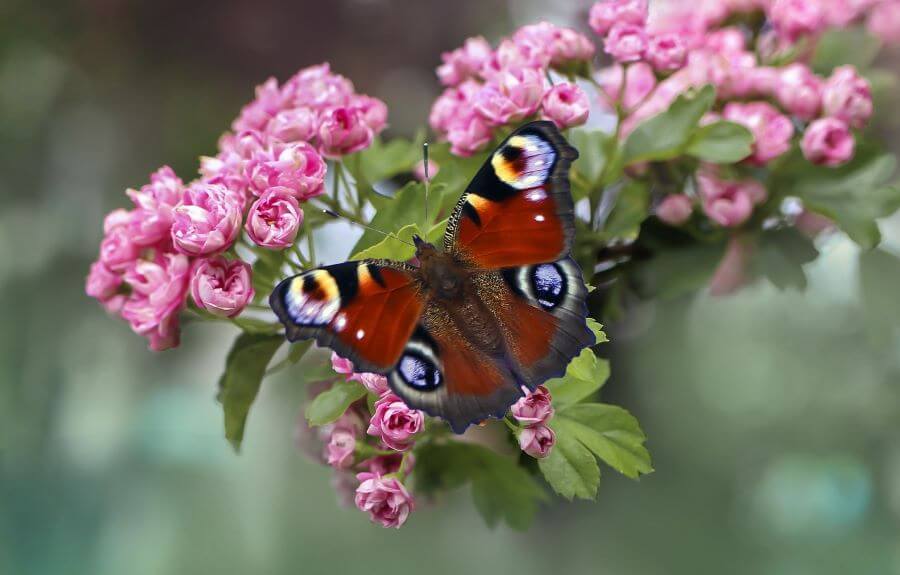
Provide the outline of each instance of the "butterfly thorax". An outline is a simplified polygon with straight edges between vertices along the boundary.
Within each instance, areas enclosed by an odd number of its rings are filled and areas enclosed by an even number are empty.
[[[416,245],[416,256],[419,262],[419,276],[421,281],[431,297],[447,302],[458,301],[465,297],[466,285],[469,278],[469,272],[465,266],[459,262],[450,254],[439,250],[434,246],[415,237]]]

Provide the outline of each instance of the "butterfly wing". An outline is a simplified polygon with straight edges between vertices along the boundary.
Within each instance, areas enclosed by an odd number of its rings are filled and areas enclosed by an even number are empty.
[[[569,253],[574,237],[573,206],[568,177],[570,164],[578,157],[577,151],[570,146],[552,123],[543,121],[528,124],[518,129],[503,142],[477,173],[458,203],[449,221],[444,240],[444,249],[477,268],[494,269],[557,261]]]
[[[381,260],[347,262],[315,269],[282,281],[270,295],[270,305],[286,329],[286,336],[291,341],[314,338],[319,345],[329,347],[342,356],[351,360],[359,371],[386,373],[393,369],[418,322],[424,305],[419,284],[414,275],[414,268],[401,263]]]

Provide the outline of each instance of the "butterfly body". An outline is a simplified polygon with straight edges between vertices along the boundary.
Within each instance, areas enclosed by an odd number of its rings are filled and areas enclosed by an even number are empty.
[[[325,266],[283,281],[269,299],[290,340],[312,338],[354,362],[356,370],[386,374],[391,388],[411,406],[443,418],[458,432],[488,417],[502,417],[516,398],[550,378],[562,375],[571,359],[595,340],[587,325],[586,288],[580,269],[569,255],[574,233],[572,201],[568,184],[568,167],[577,155],[551,123],[537,122],[521,127],[504,142],[479,171],[456,206],[447,227],[442,250],[415,237],[417,266],[388,260],[369,260]]]

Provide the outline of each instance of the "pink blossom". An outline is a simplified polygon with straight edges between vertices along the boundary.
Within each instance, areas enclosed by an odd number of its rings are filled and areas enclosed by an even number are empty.
[[[275,78],[270,78],[256,88],[256,98],[242,109],[238,118],[232,123],[232,129],[236,132],[241,132],[247,130],[262,130],[273,116],[283,109],[286,103],[284,96]]]
[[[768,11],[768,16],[774,27],[780,35],[791,41],[795,41],[804,35],[814,35],[821,31],[825,24],[825,17],[820,3],[808,0],[774,0]]]
[[[384,375],[363,372],[365,373],[354,374],[350,379],[360,382],[369,392],[380,397],[389,391],[387,379]]]
[[[900,1],[896,0],[885,0],[875,5],[868,15],[866,24],[869,31],[884,42],[893,44],[900,43]]]
[[[554,431],[549,427],[543,424],[537,424],[521,430],[518,439],[521,450],[533,457],[538,459],[547,457],[556,441],[556,436]]]
[[[728,26],[711,32],[704,37],[704,47],[711,52],[724,55],[731,54],[738,54],[746,52],[746,38],[744,32],[739,28],[732,26]]]
[[[336,425],[332,430],[324,450],[324,455],[327,463],[336,469],[348,469],[353,463],[354,455],[356,447],[356,430],[353,426],[341,425]]]
[[[371,520],[380,524],[384,527],[398,528],[405,523],[410,513],[415,509],[414,500],[401,482],[395,478],[385,478],[369,472],[357,474],[357,479],[361,482],[356,491],[355,501],[356,505],[361,511],[368,512]]]
[[[348,380],[353,373],[354,369],[353,364],[350,360],[343,358],[334,352],[331,353],[331,360],[332,368],[336,373],[347,376]]]
[[[643,57],[648,45],[647,37],[644,29],[638,25],[623,23],[618,23],[613,26],[605,40],[604,46],[604,50],[618,62],[631,62],[639,60]]]
[[[245,173],[250,185],[250,189],[255,195],[260,196],[271,188],[277,187],[287,190],[299,200],[304,201],[322,194],[324,190],[324,182],[327,168],[325,162],[312,146],[306,142],[283,143],[277,142],[265,150],[257,151],[246,165]]]
[[[472,80],[468,80],[454,88],[447,88],[435,101],[429,114],[429,123],[436,132],[447,132],[452,124],[459,122],[461,117],[468,117],[472,115],[472,101],[481,88],[480,84]]]
[[[415,164],[412,171],[416,180],[423,182],[426,180],[426,173],[424,160],[421,160]],[[428,159],[427,180],[432,180],[439,171],[440,167],[435,161]]]
[[[782,69],[776,91],[779,102],[792,114],[803,120],[810,120],[816,117],[820,110],[822,102],[822,81],[805,64],[795,63]]]
[[[673,194],[665,197],[656,209],[656,215],[662,221],[671,226],[681,226],[689,220],[693,210],[692,200],[687,195],[681,194]]]
[[[610,0],[597,2],[591,7],[589,14],[589,24],[596,34],[602,36],[606,35],[615,24],[620,23],[643,26],[647,19],[647,0]]]
[[[544,96],[542,108],[542,116],[552,121],[561,129],[567,128],[584,124],[588,117],[590,105],[586,94],[576,84],[566,83],[559,83],[552,87]]]
[[[540,70],[532,68],[522,68],[517,70],[507,71],[485,84],[475,97],[474,104],[475,109],[489,124],[497,126],[511,122],[521,120],[534,113],[540,105],[544,92],[544,78]]]
[[[121,309],[121,316],[131,324],[133,330],[149,339],[151,349],[161,351],[178,345],[178,314],[184,305],[188,288],[190,264],[188,258],[181,254],[162,254],[154,261],[140,260],[125,273],[125,281],[131,286],[132,292]]]
[[[386,446],[397,451],[405,451],[412,446],[414,435],[421,431],[424,423],[424,414],[420,411],[411,409],[397,396],[389,393],[381,397],[375,404],[375,410],[367,430],[368,435],[379,437]]]
[[[823,110],[825,115],[834,117],[844,121],[850,126],[858,129],[864,127],[872,115],[873,107],[871,88],[868,81],[860,76],[853,66],[842,66],[835,69],[825,84],[823,95]]]
[[[753,153],[748,162],[758,165],[764,165],[789,150],[794,131],[794,127],[789,118],[781,114],[771,105],[765,102],[752,102],[748,103],[730,102],[724,107],[723,116],[726,120],[740,123],[749,129],[754,136]]]
[[[648,42],[646,53],[646,58],[658,71],[668,71],[677,70],[685,65],[687,54],[687,50],[686,46],[680,37],[675,34],[661,34],[651,36]]]
[[[193,265],[190,291],[193,299],[198,307],[218,316],[225,317],[233,317],[239,315],[254,296],[254,289],[252,285],[250,265],[240,260],[228,260],[219,256],[197,260]]]
[[[811,163],[834,167],[845,163],[853,157],[855,149],[855,140],[847,124],[838,118],[822,118],[811,123],[807,128],[801,143],[801,148],[804,155]]]
[[[403,453],[397,452],[385,455],[379,455],[362,462],[362,465],[366,467],[370,472],[380,476],[398,473],[402,464],[404,468],[402,473],[406,474],[410,473],[414,466],[415,458],[412,452],[407,452]]]
[[[360,111],[362,119],[375,134],[379,133],[386,127],[388,114],[388,109],[386,104],[382,100],[363,94],[358,95],[354,95],[351,101],[351,106]]]
[[[299,71],[285,83],[285,92],[294,107],[307,106],[317,110],[323,110],[330,107],[339,107],[348,105],[355,89],[351,81],[342,76],[331,72],[328,63],[305,68]]]
[[[550,392],[544,385],[540,385],[533,391],[529,392],[512,405],[511,410],[512,415],[521,423],[527,425],[539,424],[545,423],[553,416],[554,410],[551,402],[552,398]]]
[[[442,84],[449,86],[455,86],[467,79],[476,75],[490,57],[492,52],[491,45],[481,36],[467,39],[461,47],[451,52],[444,52],[441,57],[443,62],[437,69],[437,74]]]
[[[597,80],[602,90],[609,100],[615,104],[622,96],[622,104],[626,110],[631,110],[644,101],[657,85],[656,77],[650,65],[643,62],[638,62],[627,67],[624,97],[620,94],[621,90],[624,68],[617,64],[603,70],[599,74]]]
[[[721,180],[712,173],[702,171],[698,178],[700,195],[703,201],[703,210],[709,218],[721,226],[726,227],[735,227],[745,222],[752,213],[754,204],[764,202],[766,195],[766,191],[759,183],[752,180],[742,181],[733,181]]]
[[[451,151],[454,155],[468,157],[481,150],[491,141],[493,134],[486,121],[477,114],[473,113],[452,124],[449,128],[446,136],[451,145]]]
[[[553,32],[549,50],[551,55],[551,65],[556,66],[562,66],[570,62],[589,61],[593,58],[595,51],[595,46],[586,36],[570,28],[556,27]]]
[[[510,38],[502,40],[498,46],[495,52],[482,68],[481,75],[488,79],[494,77],[496,73],[524,68],[544,68],[548,66],[551,58],[550,47],[544,39],[531,34],[523,34],[519,33]]]
[[[190,185],[183,193],[182,202],[174,209],[174,222],[171,232],[175,248],[182,253],[193,256],[211,255],[228,249],[234,241],[239,231],[242,217],[241,207],[227,188],[219,184],[198,183]]]
[[[164,166],[151,175],[151,183],[143,186],[140,190],[129,189],[126,193],[132,200],[137,208],[132,213],[129,222],[129,233],[131,241],[140,246],[150,246],[166,239],[169,235],[173,219],[173,209],[180,200],[183,189],[183,183],[169,166]]]
[[[744,239],[740,234],[734,234],[729,240],[723,257],[713,274],[709,286],[709,292],[711,296],[718,297],[729,295],[737,291],[749,281],[748,273],[754,249],[752,244]]]
[[[318,134],[318,113],[310,108],[302,107],[280,111],[270,120],[266,128],[267,133],[273,138],[288,143],[293,142],[310,141]]]
[[[121,272],[129,268],[139,256],[141,248],[132,242],[127,226],[123,225],[108,226],[109,227],[100,245],[100,255],[99,259],[110,271]]]
[[[328,109],[323,115],[319,130],[319,140],[323,155],[331,159],[337,159],[344,155],[356,152],[364,149],[370,145],[374,136],[373,130],[366,122],[362,110],[354,107],[342,106]]]
[[[244,227],[252,241],[259,246],[271,249],[283,249],[291,246],[294,242],[304,218],[303,211],[290,188],[272,187],[265,192],[252,205],[247,215],[246,223]]]
[[[105,302],[111,299],[116,293],[122,282],[122,277],[108,268],[101,261],[96,261],[91,265],[89,274],[86,280],[86,284],[85,291],[87,295],[101,302]]]
[[[104,234],[109,234],[114,228],[125,227],[130,223],[131,217],[131,212],[121,208],[109,212],[104,218],[103,225]]]

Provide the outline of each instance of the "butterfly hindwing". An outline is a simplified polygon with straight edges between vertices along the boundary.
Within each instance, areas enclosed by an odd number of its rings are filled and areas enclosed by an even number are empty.
[[[374,261],[354,261],[318,268],[287,279],[279,284],[270,297],[270,305],[286,328],[286,335],[289,340],[315,338],[319,345],[330,347],[341,356],[351,360],[359,371],[386,373],[395,366],[420,317],[423,306],[420,287],[413,274],[415,268],[396,262]]]
[[[579,154],[570,146],[551,122],[533,122],[517,130],[503,142],[476,174],[451,215],[444,240],[445,250],[479,268],[493,269],[558,260],[568,254],[574,237],[573,206],[568,177],[570,165]]]

